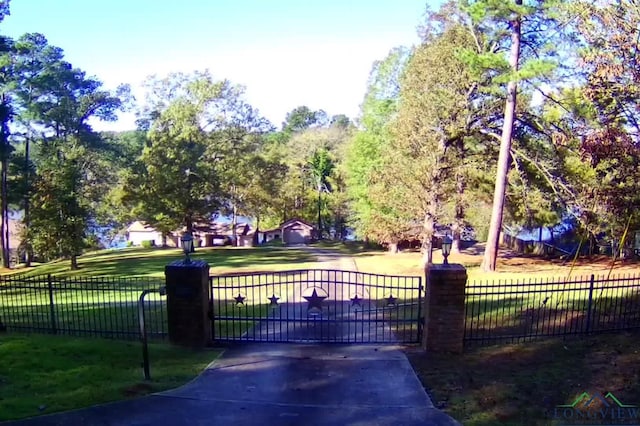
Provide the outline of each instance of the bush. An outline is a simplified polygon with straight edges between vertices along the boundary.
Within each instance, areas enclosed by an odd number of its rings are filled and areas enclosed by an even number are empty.
[[[141,246],[144,248],[148,248],[155,247],[155,240],[144,240],[141,242]]]

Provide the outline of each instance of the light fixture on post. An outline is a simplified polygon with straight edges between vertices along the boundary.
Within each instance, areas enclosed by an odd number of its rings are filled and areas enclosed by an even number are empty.
[[[183,250],[185,255],[184,264],[189,264],[191,263],[190,254],[193,250],[193,237],[191,233],[187,231],[188,232],[185,232],[181,238],[181,242]]]
[[[443,262],[444,265],[448,265],[448,257],[451,251],[452,244],[452,240],[450,236],[447,234],[443,237],[442,244],[442,253],[444,261]]]

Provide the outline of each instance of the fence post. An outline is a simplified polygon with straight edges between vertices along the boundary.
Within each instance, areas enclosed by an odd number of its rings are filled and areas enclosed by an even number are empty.
[[[51,274],[47,274],[47,279],[49,298],[50,313],[51,331],[52,334],[57,334],[57,328],[55,312],[54,295],[53,284]]]
[[[199,260],[192,260],[189,264],[181,260],[173,262],[165,266],[165,273],[167,296],[167,310],[169,341],[173,344],[186,347],[199,348],[205,347],[211,340],[211,321],[208,316],[209,300],[209,266],[206,262]]]
[[[465,304],[465,290],[467,279],[466,269],[462,265],[456,264],[441,265],[437,264],[428,266],[426,273],[427,277],[426,284],[426,291],[424,303],[424,324],[422,342],[422,348],[430,352],[453,353],[462,353],[464,340]]]
[[[593,303],[593,294],[595,277],[594,274],[591,274],[590,279],[590,285],[588,299],[587,313],[586,328],[585,332],[588,333],[591,331],[591,322]]]

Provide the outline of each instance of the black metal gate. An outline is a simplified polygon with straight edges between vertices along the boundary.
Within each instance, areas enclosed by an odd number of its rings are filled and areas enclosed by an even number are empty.
[[[416,343],[420,341],[422,330],[422,308],[423,290],[421,277],[381,275],[350,271],[313,269],[276,272],[211,276],[211,302],[212,338],[216,341],[311,342],[350,343]]]

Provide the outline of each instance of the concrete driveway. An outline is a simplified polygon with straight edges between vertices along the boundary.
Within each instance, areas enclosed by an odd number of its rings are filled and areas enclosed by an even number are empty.
[[[181,388],[137,399],[92,407],[75,411],[29,419],[8,424],[28,426],[63,425],[272,425],[457,425],[455,421],[434,407],[403,353],[394,346],[346,345],[251,344],[229,349],[196,379]]]

